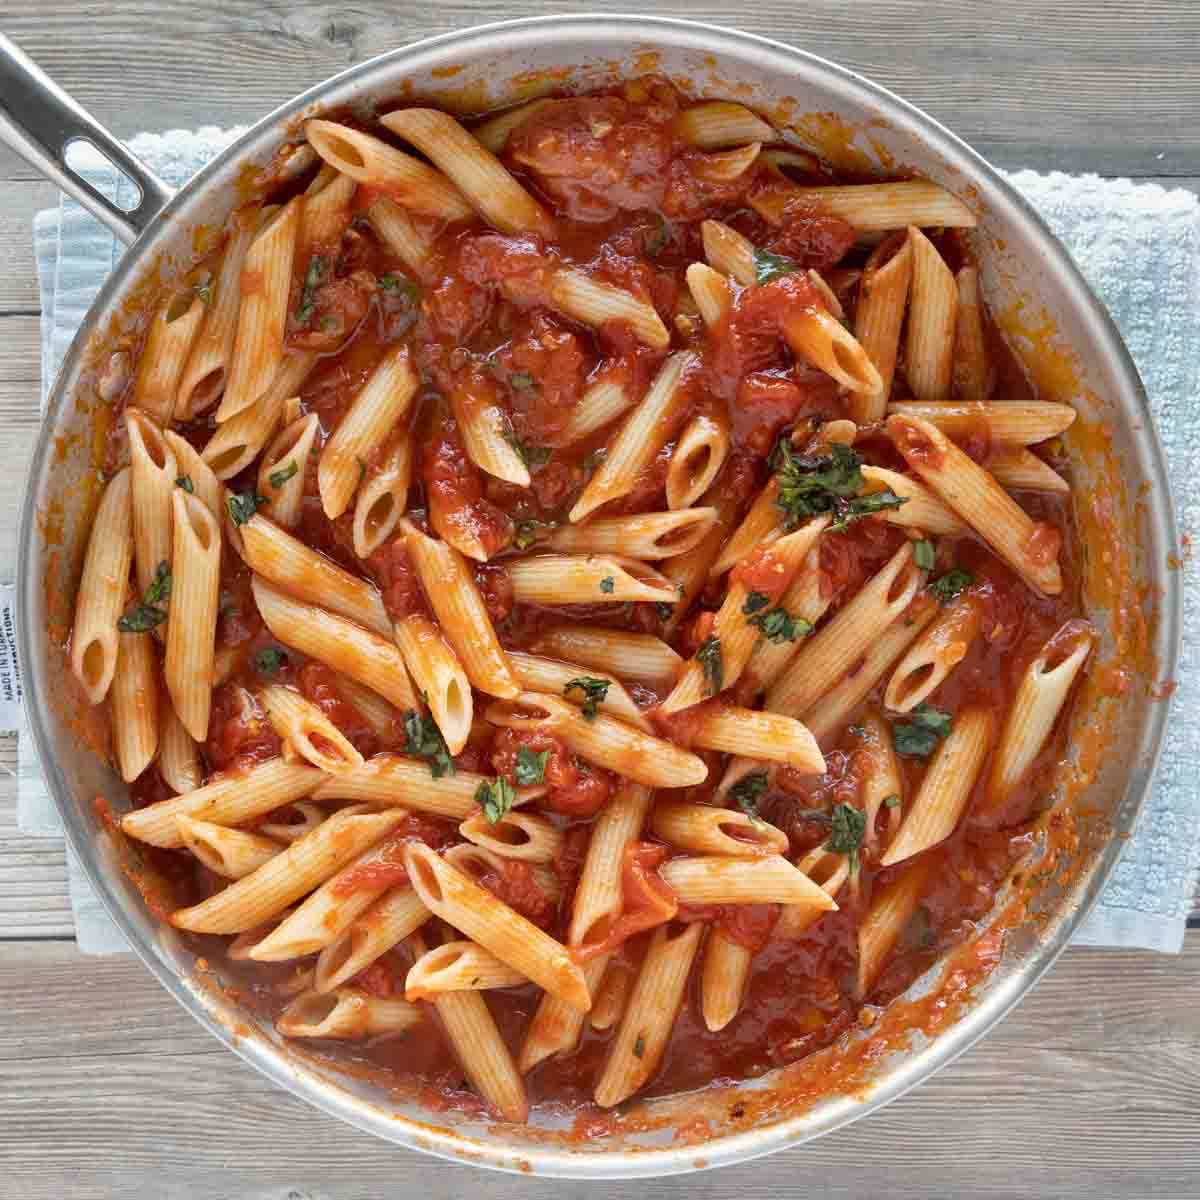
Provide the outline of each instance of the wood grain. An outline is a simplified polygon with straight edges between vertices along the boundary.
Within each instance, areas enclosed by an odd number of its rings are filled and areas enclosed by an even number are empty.
[[[136,1194],[139,1180],[157,1200],[308,1197],[335,1200],[379,1195],[573,1200],[610,1194],[609,1188],[476,1173],[382,1144],[316,1113],[269,1084],[209,1038],[131,959],[82,959],[66,944],[15,942],[0,946],[0,1167],[6,1184],[0,1193],[32,1200],[78,1200]],[[1108,951],[1069,951],[1049,978],[987,1040],[919,1089],[870,1119],[812,1144],[759,1162],[679,1180],[642,1181],[635,1185],[638,1197],[703,1199],[737,1195],[756,1200],[803,1194],[827,1197],[1032,1196],[1078,1197],[1146,1194],[1149,1178],[1156,1197],[1195,1196],[1200,1164],[1195,1118],[1200,1109],[1200,1013],[1194,1001],[1200,938],[1177,958]]]

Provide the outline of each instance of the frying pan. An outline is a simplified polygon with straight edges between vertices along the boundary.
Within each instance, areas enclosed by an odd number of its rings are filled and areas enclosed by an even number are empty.
[[[1100,893],[1149,789],[1169,707],[1153,686],[1173,672],[1180,634],[1181,588],[1167,560],[1177,541],[1164,459],[1138,375],[1112,322],[1063,249],[1028,205],[971,149],[919,110],[855,73],[792,48],[735,31],[675,20],[610,14],[548,17],[481,27],[414,44],[344,71],[268,115],[174,194],[6,39],[0,38],[0,136],[131,245],[79,330],[56,381],[32,463],[20,534],[19,637],[30,725],[69,839],[102,901],[148,968],[203,1025],[265,1075],[321,1109],[394,1142],[493,1168],[596,1179],[659,1175],[736,1162],[814,1137],[873,1111],[946,1064],[994,1025],[1053,962]],[[628,1105],[608,1137],[574,1138],[567,1116],[538,1112],[527,1129],[445,1112],[289,1044],[229,997],[185,940],[150,914],[131,876],[152,889],[158,882],[107,827],[97,796],[123,811],[127,790],[93,747],[97,732],[74,692],[64,653],[88,523],[100,490],[99,459],[112,414],[100,383],[114,349],[135,343],[150,297],[191,263],[196,248],[244,195],[245,180],[297,134],[302,117],[348,104],[382,107],[401,95],[472,113],[556,89],[584,89],[648,71],[661,71],[698,98],[733,98],[758,108],[793,140],[856,172],[920,173],[948,187],[975,210],[983,291],[994,317],[1045,399],[1073,403],[1081,415],[1066,437],[1079,535],[1083,605],[1102,636],[1096,662],[1074,705],[1070,754],[1047,792],[1037,848],[948,966],[932,967],[877,1023],[810,1059],[743,1083]],[[139,187],[140,200],[122,212],[66,166],[66,145],[89,140]],[[1007,930],[998,966],[981,969],[1002,928]]]

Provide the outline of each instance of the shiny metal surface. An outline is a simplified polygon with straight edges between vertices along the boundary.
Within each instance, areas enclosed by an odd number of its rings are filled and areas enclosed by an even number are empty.
[[[173,192],[52,80],[7,37],[0,32],[0,138],[35,168],[82,204],[127,244],[132,242],[161,211]],[[70,145],[81,141],[97,148],[139,187],[138,206],[128,211],[119,208],[71,169],[66,156]]]
[[[1150,682],[1168,675],[1177,657],[1181,608],[1178,577],[1166,564],[1177,539],[1164,462],[1139,379],[1113,325],[1065,253],[1025,202],[970,149],[912,106],[852,73],[799,51],[737,32],[672,20],[608,16],[540,18],[475,29],[426,41],[357,66],[288,103],[262,121],[178,193],[115,271],[66,358],[34,459],[22,523],[20,637],[32,728],[71,842],[103,900],[139,955],[167,988],[218,1037],[273,1080],[332,1114],[394,1142],[494,1168],[598,1179],[667,1174],[739,1161],[820,1135],[893,1099],[968,1048],[1028,990],[1061,951],[1107,879],[1150,785],[1168,706],[1148,698]],[[994,310],[1035,297],[1074,364],[1065,384],[1085,426],[1102,422],[1111,434],[1104,457],[1084,442],[1072,446],[1076,495],[1112,488],[1114,468],[1128,496],[1116,498],[1118,534],[1131,555],[1136,581],[1159,599],[1138,684],[1120,704],[1088,699],[1074,717],[1074,733],[1101,726],[1111,743],[1087,802],[1107,817],[1102,829],[1082,846],[1068,877],[1041,886],[1038,918],[1010,934],[1004,960],[977,991],[965,1014],[936,1035],[882,1057],[866,1089],[833,1096],[750,1129],[734,1129],[713,1116],[714,1137],[700,1145],[682,1146],[664,1129],[568,1145],[553,1140],[569,1123],[543,1116],[531,1131],[431,1112],[292,1051],[210,985],[182,940],[148,913],[91,801],[100,794],[122,809],[126,790],[81,738],[60,646],[95,488],[96,370],[108,354],[115,325],[130,324],[139,282],[153,269],[165,278],[189,260],[193,227],[222,219],[243,166],[265,163],[301,115],[319,107],[387,100],[410,83],[414,93],[447,103],[468,95],[474,108],[519,98],[529,73],[570,67],[570,87],[646,71],[650,52],[655,70],[692,80],[696,95],[739,98],[786,122],[785,99],[805,140],[822,142],[822,131],[800,121],[805,113],[823,113],[841,129],[868,130],[855,151],[879,166],[899,165],[934,178],[963,197],[979,215],[984,291]],[[1122,612],[1093,595],[1088,604],[1108,652],[1116,645]],[[677,1114],[680,1122],[706,1110],[706,1093],[651,1103],[648,1112]],[[765,1093],[776,1083],[768,1076],[739,1086],[742,1095]]]

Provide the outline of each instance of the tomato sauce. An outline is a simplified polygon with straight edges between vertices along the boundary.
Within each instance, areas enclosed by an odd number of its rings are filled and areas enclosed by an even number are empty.
[[[680,137],[681,96],[664,80],[649,79],[549,105],[515,128],[501,160],[553,217],[553,236],[503,233],[412,216],[428,251],[416,265],[399,260],[366,219],[375,194],[359,187],[338,236],[296,255],[286,336],[288,348],[315,351],[319,361],[298,391],[301,409],[320,418],[315,453],[304,466],[304,503],[294,535],[344,568],[377,584],[390,620],[432,610],[401,535],[393,534],[364,562],[353,554],[353,512],[329,520],[316,486],[318,454],[385,353],[406,340],[422,382],[403,426],[415,445],[407,518],[433,535],[478,548],[469,563],[490,619],[507,649],[529,648],[548,626],[574,621],[662,635],[685,659],[708,637],[727,587],[739,583],[776,605],[788,585],[769,546],[704,588],[686,613],[647,603],[547,606],[517,603],[505,562],[561,525],[612,441],[612,426],[568,445],[567,426],[582,395],[603,380],[642,397],[669,351],[696,353],[665,439],[627,494],[603,506],[600,517],[665,509],[665,476],[679,432],[693,412],[715,413],[731,429],[732,449],[712,488],[737,523],[769,476],[771,448],[796,425],[846,416],[846,393],[814,366],[797,360],[782,334],[790,318],[830,304],[805,272],[815,268],[838,297],[851,328],[866,251],[847,222],[792,206],[771,226],[753,210],[753,201],[790,183],[762,158],[729,178],[719,152],[701,152]],[[880,869],[880,837],[864,844],[838,906],[798,936],[782,935],[777,904],[681,906],[658,872],[670,850],[641,832],[621,858],[622,911],[572,952],[580,962],[606,952],[625,970],[636,971],[655,928],[671,920],[702,921],[754,953],[747,990],[735,1019],[717,1034],[703,1024],[697,967],[649,1096],[756,1076],[838,1040],[867,1007],[887,1002],[972,929],[1030,840],[1028,821],[1047,803],[1048,779],[1066,751],[1062,720],[1030,772],[999,809],[984,809],[980,783],[955,834],[930,852],[932,884],[867,996],[856,995],[857,927],[873,896],[900,868]],[[1078,547],[1067,498],[1020,492],[1015,499],[1035,523],[1027,550],[1038,563],[1061,562],[1066,587],[1058,598],[1036,595],[975,534],[938,538],[936,575],[961,569],[983,619],[964,659],[926,703],[950,714],[979,703],[1003,718],[1025,668],[1053,633],[1080,611]],[[256,612],[247,566],[227,547],[222,562],[217,643],[225,661],[201,752],[205,774],[246,769],[282,751],[256,693],[271,682],[296,687],[365,755],[412,753],[404,718],[360,711],[334,671],[275,641]],[[492,730],[480,720],[492,698],[474,693],[475,727],[454,769],[513,778],[524,752],[545,756],[541,797],[527,805],[565,836],[553,863],[507,860],[478,874],[480,885],[564,943],[587,840],[621,782],[612,772],[575,754],[553,731]],[[793,860],[827,843],[832,809],[863,802],[853,733],[829,749],[821,777],[775,768],[757,814],[786,833]],[[467,1112],[481,1111],[431,1012],[421,1035],[353,1047],[353,1055],[426,1087],[425,1098]],[[884,565],[909,535],[896,525],[866,518],[819,539],[820,591],[834,614]],[[669,350],[648,346],[621,320],[588,328],[553,308],[549,281],[564,266],[626,290],[654,308],[672,337]],[[758,247],[755,285],[730,284],[729,311],[709,330],[699,318],[684,273],[704,256],[700,221],[724,220]],[[613,1034],[586,1027],[577,1048],[539,1064],[526,1078],[531,1101],[588,1105]],[[387,840],[340,880],[340,893],[404,885],[403,847],[413,839],[439,850],[460,840],[455,822],[412,812]],[[458,415],[479,403],[498,410],[511,443],[529,467],[529,489],[487,475],[468,455]],[[659,734],[686,748],[695,738],[703,705],[664,718],[655,708],[669,687],[622,680]],[[509,1046],[520,1046],[541,994],[528,986],[491,991],[486,1002]],[[402,944],[359,973],[352,982],[377,996],[402,996],[413,947]],[[997,394],[1022,399],[1034,393],[991,323],[985,329]],[[280,1009],[277,968],[232,961],[228,971],[264,1010]],[[861,429],[856,448],[865,461],[903,471],[906,465],[878,426]],[[728,756],[699,748],[710,778],[676,799],[712,804]],[[180,851],[163,855],[204,896],[222,885]],[[171,794],[153,766],[131,788],[135,804],[151,803]],[[952,270],[971,259],[966,240],[951,232],[932,236]],[[900,756],[904,806],[915,796],[928,761]],[[983,465],[995,451],[983,426],[954,441]],[[201,448],[217,426],[209,411],[179,429]],[[237,493],[256,488],[258,463],[226,483]],[[916,434],[908,452],[935,462],[940,454]],[[892,398],[908,396],[902,344]],[[308,176],[280,185],[279,201],[307,186]],[[836,182],[819,164],[808,182]],[[360,463],[365,478],[379,452]]]

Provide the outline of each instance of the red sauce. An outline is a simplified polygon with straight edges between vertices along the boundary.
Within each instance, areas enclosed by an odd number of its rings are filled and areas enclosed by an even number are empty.
[[[543,803],[552,811],[569,816],[590,816],[596,813],[609,798],[613,785],[612,774],[602,768],[586,764],[571,753],[561,741],[548,733],[513,729],[501,729],[493,742],[492,765],[498,775],[512,775],[516,766],[518,753],[523,748],[535,753],[547,752],[543,778],[549,789]]]
[[[371,850],[341,876],[334,888],[335,895],[345,896],[364,889],[386,889],[408,883],[409,878],[403,859],[405,847],[411,842],[419,842],[439,850],[458,841],[457,832],[453,822],[418,812],[406,813],[400,823],[387,838]]]
[[[637,934],[665,923],[675,916],[679,908],[678,902],[669,886],[659,877],[658,868],[669,854],[665,846],[633,841],[624,849],[622,861],[623,908],[616,920],[610,923],[599,940],[589,940],[570,951],[578,962],[583,963],[598,955],[611,953]]]

